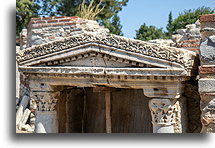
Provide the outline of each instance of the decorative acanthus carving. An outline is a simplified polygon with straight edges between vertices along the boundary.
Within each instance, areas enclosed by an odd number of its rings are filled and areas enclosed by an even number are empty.
[[[98,45],[96,46],[101,45],[120,49],[145,55],[152,57],[153,57],[166,60],[171,62],[175,62],[181,65],[185,68],[188,69],[192,67],[194,56],[197,55],[193,52],[187,51],[172,47],[164,46],[159,45],[142,41],[131,39],[126,38],[110,34],[97,34],[83,33],[81,34],[75,35],[61,40],[50,42],[45,44],[32,47],[28,48],[17,53],[17,60],[18,62],[22,62],[28,60],[38,57],[51,54],[57,52],[76,47],[86,45],[84,46]]]
[[[31,99],[36,102],[37,106],[37,111],[55,111],[55,107],[59,97],[60,93],[61,92],[31,92],[33,93]]]
[[[176,120],[178,115],[179,110],[179,105],[177,101],[176,100],[164,99],[153,99],[149,101],[149,107],[151,112],[152,120],[153,125],[172,125],[176,124]]]

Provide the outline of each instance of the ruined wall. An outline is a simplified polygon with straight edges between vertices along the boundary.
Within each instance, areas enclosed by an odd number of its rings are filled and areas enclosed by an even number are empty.
[[[209,15],[204,15],[200,16],[201,28],[201,36],[202,36],[200,48],[200,57],[201,65],[199,68],[200,79],[199,80],[199,92],[201,96],[201,103],[200,107],[202,112],[201,120],[202,124],[202,133],[215,133],[215,14],[207,14]]]
[[[178,29],[177,32],[178,34],[172,36],[172,37],[174,43],[170,46],[181,48],[187,49],[193,51],[197,53],[199,53],[199,48],[201,36],[200,33],[200,23],[198,19],[195,24],[190,24],[186,25],[186,28]]]
[[[200,32],[200,23],[198,19],[195,24],[187,24],[185,28],[179,29],[176,32],[178,33],[174,35],[172,35],[172,39],[161,39],[149,40],[149,42],[154,43],[160,44],[162,45],[169,46],[173,47],[182,48],[196,52],[198,55],[199,53],[199,49],[201,37]]]
[[[65,16],[60,16],[58,17],[48,17],[32,18],[29,23],[28,25],[28,29],[23,29],[20,35],[20,41],[21,49],[27,48],[36,45],[38,45],[46,43],[57,40],[60,40],[66,37],[85,32],[109,32],[109,30],[99,25],[96,21],[88,20],[83,19],[76,16],[69,17]]]

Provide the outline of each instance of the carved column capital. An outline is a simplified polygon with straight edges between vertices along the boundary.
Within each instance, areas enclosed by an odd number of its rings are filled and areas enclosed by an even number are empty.
[[[175,100],[171,101],[170,99],[153,99],[149,101],[149,107],[151,112],[152,118],[152,123],[154,124],[163,125],[163,124],[167,125],[171,125],[175,123],[175,121],[177,106],[175,104],[176,101]]]
[[[31,95],[31,100],[36,102],[37,106],[37,111],[55,111],[55,107],[57,102],[60,95],[60,92],[32,92]]]
[[[32,81],[30,81],[30,98],[31,98],[30,102],[30,106],[33,111],[34,113],[35,111],[35,122],[34,120],[35,128],[35,132],[38,133],[57,133],[58,131],[58,124],[56,108],[55,109],[56,104],[60,97],[60,91],[55,91],[53,87],[47,83],[43,83]]]
[[[43,132],[52,133],[57,133],[58,131],[58,126],[57,115],[55,107],[58,100],[60,96],[60,92],[48,91],[34,91],[32,92],[31,93],[31,100],[32,104],[36,110],[36,115],[35,128],[35,132],[38,133],[45,133]]]
[[[179,113],[180,115],[180,109],[179,102],[175,99],[151,99],[149,102],[149,107],[151,112],[153,128],[153,132],[155,133],[159,132],[174,133],[176,129],[175,128],[175,124],[177,124],[178,116]]]

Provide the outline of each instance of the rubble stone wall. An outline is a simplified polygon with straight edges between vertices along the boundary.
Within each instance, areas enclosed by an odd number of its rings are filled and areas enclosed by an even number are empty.
[[[97,31],[109,32],[109,30],[104,28],[103,26],[99,26],[97,22],[92,20],[87,20],[80,18],[76,16],[69,17],[65,16],[57,16],[55,17],[48,17],[32,18],[28,25],[28,30],[24,29],[21,33],[20,37],[21,43],[21,49],[27,48],[32,46],[50,42],[53,41],[62,39],[66,37],[85,32],[85,31],[90,32],[99,32]]]
[[[194,24],[190,24],[186,25],[186,27],[182,29],[178,29],[177,32],[179,34],[172,35],[172,39],[161,39],[149,40],[149,42],[173,47],[182,48],[192,51],[197,52],[195,53],[199,54],[199,49],[201,37],[200,32],[200,24],[199,20]]]
[[[215,133],[215,14],[207,14],[209,15],[204,15],[200,16],[201,28],[200,32],[202,37],[201,41],[200,50],[200,59],[201,65],[199,68],[199,73],[200,77],[199,82],[199,91],[201,98],[201,102],[200,107],[202,112],[201,116],[202,128],[202,133]]]
[[[184,48],[195,52],[198,53],[199,53],[199,48],[201,36],[200,33],[200,23],[198,19],[195,24],[190,24],[186,25],[186,28],[182,29],[178,29],[177,32],[178,34],[172,36],[172,38],[174,42],[175,43],[170,46],[172,46],[180,48]]]

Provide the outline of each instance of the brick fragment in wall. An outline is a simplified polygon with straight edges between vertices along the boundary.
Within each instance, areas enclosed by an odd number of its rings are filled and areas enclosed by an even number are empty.
[[[35,18],[31,18],[32,21],[37,20],[43,20],[56,19],[62,19],[66,18],[75,19],[80,18],[77,16],[54,16],[52,17],[41,17]]]
[[[41,30],[43,31],[58,30],[56,29],[61,28],[73,26],[76,24],[72,23],[58,23],[56,24],[35,24],[35,25],[30,27],[30,28],[27,29],[30,31],[39,30],[43,29]]]
[[[52,26],[58,26],[69,25],[76,24],[85,23],[85,20],[84,20],[80,18],[78,19],[55,19],[43,21],[30,21],[28,25],[28,29],[43,27]]]
[[[190,40],[185,40],[179,42],[186,43],[193,43],[200,42],[200,39],[198,38]]]
[[[207,15],[203,15],[199,16],[199,19],[201,23],[206,22],[214,22],[215,20],[215,14],[205,14]]]
[[[207,38],[211,36],[214,36],[215,34],[215,14],[208,14],[206,15],[202,15],[199,17],[201,22],[201,32],[200,30],[202,38]]]
[[[199,73],[202,74],[215,74],[215,66],[200,66],[199,69]]]
[[[196,52],[198,54],[199,54],[200,46],[199,48],[200,44],[183,44],[177,47],[182,48],[183,48],[188,50]]]
[[[199,47],[201,45],[199,44],[194,44],[190,43],[192,44],[183,44],[180,46],[189,48],[192,47]]]

